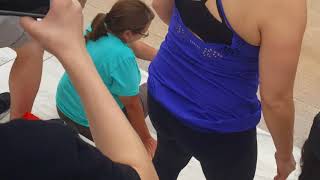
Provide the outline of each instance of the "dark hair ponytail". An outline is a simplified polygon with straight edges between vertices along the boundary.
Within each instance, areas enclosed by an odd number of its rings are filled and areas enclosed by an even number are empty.
[[[97,15],[92,22],[91,27],[91,31],[86,33],[85,37],[86,43],[90,40],[95,41],[99,39],[100,37],[107,36],[108,32],[110,32],[119,37],[124,31],[129,30],[135,33],[139,33],[146,28],[147,25],[153,20],[155,15],[152,11],[146,4],[139,0],[118,0],[112,7],[108,14],[101,13],[97,14]]]
[[[90,40],[96,41],[97,40],[101,37],[107,35],[108,31],[106,26],[105,23],[105,19],[106,15],[104,13],[100,13],[96,15],[96,16],[93,20],[91,26],[91,31],[87,31],[85,38],[86,42],[88,42]]]

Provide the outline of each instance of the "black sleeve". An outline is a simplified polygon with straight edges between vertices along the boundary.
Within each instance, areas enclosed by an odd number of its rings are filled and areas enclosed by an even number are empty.
[[[130,166],[114,162],[107,157],[102,154],[99,150],[92,146],[88,144],[79,138],[78,140],[79,152],[79,158],[81,162],[82,166],[81,165],[82,172],[87,172],[88,174],[84,173],[86,174],[83,175],[88,176],[88,179],[99,179],[104,180],[108,179],[121,180],[140,180],[140,178],[137,172],[131,167]],[[85,171],[88,170],[91,169],[90,171]]]
[[[72,179],[81,180],[139,180],[140,178],[136,171],[129,166],[114,162],[102,154],[99,150],[80,139],[79,135],[66,126],[65,124],[58,121],[35,121],[15,120],[5,124],[0,124],[0,180],[19,180],[23,179],[42,180],[68,180]]]

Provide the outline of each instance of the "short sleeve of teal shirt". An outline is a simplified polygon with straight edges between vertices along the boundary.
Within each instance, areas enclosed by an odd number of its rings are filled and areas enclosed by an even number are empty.
[[[117,65],[117,67],[110,73],[112,82],[110,87],[110,91],[114,94],[118,96],[134,96],[138,94],[139,92],[139,87],[141,76],[136,61],[134,57],[131,58],[121,59]]]

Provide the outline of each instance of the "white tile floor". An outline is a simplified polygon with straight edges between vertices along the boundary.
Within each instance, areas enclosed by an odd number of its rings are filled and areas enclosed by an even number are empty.
[[[16,57],[16,53],[10,49],[8,48],[2,48],[0,52],[0,66],[6,63],[7,63],[12,60]]]
[[[44,58],[45,60],[43,70],[43,75],[39,92],[36,99],[33,110],[33,113],[40,117],[44,119],[56,118],[58,117],[55,106],[55,94],[57,85],[60,78],[64,70],[60,63],[59,63],[57,59],[49,54],[46,54]],[[276,170],[275,162],[273,156],[274,152],[274,148],[271,137],[269,134],[259,129],[258,132],[258,162],[256,176],[255,180],[268,180],[272,179],[275,174]],[[0,92],[8,91],[8,80],[10,69],[12,65],[15,54],[10,49],[4,48],[6,49],[0,49],[0,58],[0,62],[7,62],[0,64]],[[205,180],[198,161],[192,159],[188,165],[181,173],[178,180]],[[289,180],[296,180],[299,173],[298,170],[290,176]],[[300,157],[300,149],[295,147],[295,156],[298,161]],[[144,82],[145,80],[146,82],[147,74],[144,70],[142,74]],[[148,122],[151,132],[155,135],[153,128],[151,126],[150,122]]]

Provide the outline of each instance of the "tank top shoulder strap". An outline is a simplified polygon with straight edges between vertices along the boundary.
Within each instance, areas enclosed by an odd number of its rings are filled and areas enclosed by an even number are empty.
[[[225,14],[221,12],[223,12],[223,8],[222,10],[220,5],[218,5],[218,1],[219,1],[221,0],[216,0],[217,7],[218,9],[219,17],[221,18],[223,23],[225,23],[225,18],[223,14]],[[208,0],[202,0],[200,1],[204,4],[202,5],[207,8],[206,5],[205,5]]]
[[[217,7],[220,17],[222,20],[222,22],[226,24],[230,30],[234,31],[229,22],[225,14],[225,12],[222,4],[222,0],[216,0]]]

